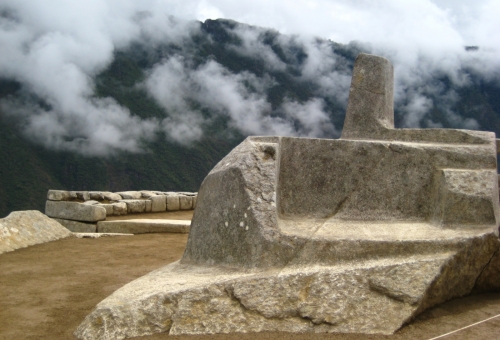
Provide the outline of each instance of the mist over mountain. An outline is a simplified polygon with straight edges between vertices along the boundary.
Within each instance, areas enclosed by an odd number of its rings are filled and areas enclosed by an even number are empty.
[[[500,133],[500,67],[490,60],[492,52],[480,46],[448,50],[447,54],[385,49],[362,42],[339,43],[317,37],[283,34],[275,30],[248,25],[229,20],[207,20],[203,23],[171,17],[161,19],[147,11],[136,12],[120,28],[132,23],[132,34],[118,31],[99,40],[99,31],[87,37],[94,40],[88,45],[74,40],[71,35],[57,34],[50,26],[42,35],[39,28],[31,30],[24,25],[22,15],[12,10],[3,10],[0,15],[3,41],[13,41],[0,60],[0,191],[0,216],[14,210],[33,208],[43,209],[44,196],[48,187],[75,190],[122,190],[129,189],[196,190],[206,174],[228,151],[248,135],[279,135],[328,138],[338,138],[342,130],[353,62],[359,52],[382,54],[395,65],[395,106],[397,127],[445,127],[488,130]]]

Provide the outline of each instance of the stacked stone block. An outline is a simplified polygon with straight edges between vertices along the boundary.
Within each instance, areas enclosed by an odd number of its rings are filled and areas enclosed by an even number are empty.
[[[195,209],[197,193],[189,192],[168,192],[144,190],[140,191],[109,192],[105,191],[76,191],[48,190],[46,207],[45,211],[46,215],[53,218],[70,230],[74,232],[97,232],[97,222],[105,220],[107,216],[115,216],[140,213],[154,213],[170,211],[187,210]]]

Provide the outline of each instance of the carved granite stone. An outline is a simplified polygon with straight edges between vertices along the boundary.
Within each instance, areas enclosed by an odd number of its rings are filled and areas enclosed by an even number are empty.
[[[101,302],[74,333],[79,339],[120,339],[162,332],[173,334],[199,334],[270,331],[369,333],[391,334],[426,309],[450,299],[470,294],[472,290],[487,291],[499,289],[499,200],[495,133],[478,131],[435,129],[394,129],[392,64],[384,58],[362,54],[356,59],[342,138],[337,140],[278,137],[249,137],[218,163],[205,179],[199,191],[187,246],[182,260],[151,273],[126,285]]]

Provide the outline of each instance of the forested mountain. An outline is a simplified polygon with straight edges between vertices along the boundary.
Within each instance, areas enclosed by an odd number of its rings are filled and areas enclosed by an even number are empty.
[[[342,128],[353,62],[359,52],[373,52],[370,46],[355,42],[345,45],[325,40],[282,35],[273,30],[249,26],[226,20],[208,20],[190,25],[189,31],[163,41],[152,41],[147,38],[115,50],[113,59],[106,69],[96,72],[92,78],[93,89],[87,100],[100,107],[108,103],[126,108],[133,122],[149,124],[150,132],[131,136],[135,144],[128,149],[122,139],[111,146],[100,134],[102,149],[95,142],[90,149],[86,143],[90,137],[76,133],[57,136],[48,130],[45,141],[43,131],[29,124],[31,118],[56,110],[53,103],[33,91],[20,80],[4,78],[0,81],[0,180],[0,218],[14,210],[43,209],[47,189],[122,191],[143,189],[197,191],[204,177],[219,160],[249,134],[272,134],[330,138],[338,138]],[[401,87],[396,100],[396,127],[438,127],[471,128],[500,132],[500,86],[498,80],[485,78],[466,68],[460,71],[468,80],[459,84],[445,72],[438,72],[431,78],[423,78],[427,87],[418,82]],[[76,121],[75,132],[80,128]]]

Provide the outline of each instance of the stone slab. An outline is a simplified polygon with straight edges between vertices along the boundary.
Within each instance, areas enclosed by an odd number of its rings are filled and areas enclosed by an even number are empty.
[[[68,191],[58,190],[48,190],[47,197],[48,200],[59,201],[65,201],[71,199],[70,194]]]
[[[154,212],[163,212],[167,210],[167,196],[165,195],[155,195],[157,196],[152,196],[148,199],[152,202],[152,207],[151,211]]]
[[[180,210],[192,210],[193,208],[193,197],[191,196],[185,196],[181,195],[180,197],[179,195],[179,206]]]
[[[110,204],[113,206],[113,215],[119,216],[120,215],[126,215],[127,213],[127,207],[126,203],[122,202],[118,202]]]
[[[127,206],[127,213],[141,213],[145,212],[146,206],[145,200],[133,199],[126,199],[119,201],[126,204]]]
[[[180,210],[180,204],[179,195],[168,195],[166,199],[167,209],[167,211],[176,211]]]
[[[119,233],[74,233],[74,236],[78,238],[99,238],[103,237],[122,236],[133,236],[133,234]]]
[[[106,219],[106,210],[102,207],[94,205],[90,205],[82,204],[76,202],[54,201],[46,201],[46,207],[45,212],[47,216],[55,218],[59,218],[69,220],[81,221],[88,222],[94,222]]]
[[[102,192],[96,191],[92,191],[90,192],[89,193],[90,199],[93,200],[100,201],[104,200],[104,196]]]
[[[119,194],[115,193],[108,192],[104,192],[102,193],[105,200],[112,201],[118,201],[122,199],[122,198]]]
[[[114,210],[114,205],[112,204],[105,204],[99,203],[98,206],[103,207],[106,211],[106,216],[110,216],[114,215],[113,208]]]
[[[154,192],[149,190],[143,190],[139,191],[141,192],[141,197],[144,198],[149,198],[153,196],[154,196],[158,195]]]
[[[97,224],[95,223],[87,223],[76,221],[54,218],[55,222],[56,221],[72,232],[85,233],[95,233],[97,230]]]
[[[90,195],[88,191],[74,191],[75,194],[77,199],[80,200],[86,201],[90,200]]]
[[[99,202],[95,200],[91,199],[89,200],[84,202],[83,204],[90,205],[94,205],[99,204]]]
[[[120,195],[122,198],[123,199],[140,199],[142,196],[141,192],[137,191],[126,191],[122,192],[117,192],[116,194]]]
[[[100,233],[130,233],[134,234],[153,233],[188,233],[189,231],[191,221],[183,220],[174,220],[152,219],[132,219],[128,220],[102,221],[97,223],[97,231]]]
[[[37,244],[53,241],[72,236],[71,232],[60,224],[38,211],[16,211],[11,213],[6,217],[0,220],[0,254],[22,248]]]

